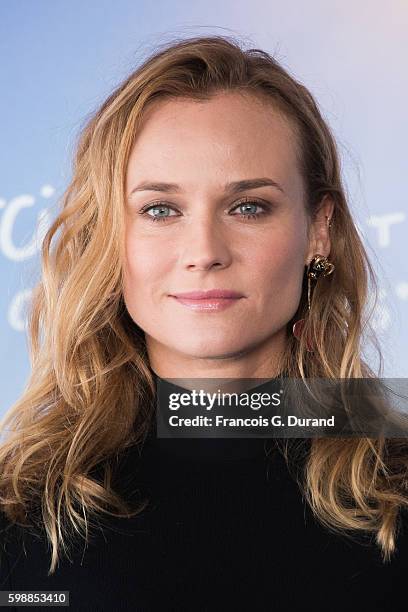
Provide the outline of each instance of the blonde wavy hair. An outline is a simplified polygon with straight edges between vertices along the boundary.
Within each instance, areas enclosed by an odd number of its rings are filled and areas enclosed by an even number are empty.
[[[3,439],[0,449],[0,506],[9,521],[27,527],[38,526],[44,531],[52,549],[49,574],[55,573],[61,549],[67,552],[71,534],[88,537],[89,519],[99,513],[128,517],[144,510],[144,502],[133,508],[116,493],[111,483],[116,461],[127,446],[142,443],[150,427],[154,410],[155,380],[148,360],[143,331],[131,320],[123,300],[122,287],[125,185],[127,162],[143,113],[153,100],[182,96],[203,101],[222,91],[247,92],[270,102],[272,108],[282,110],[299,138],[298,156],[307,194],[305,205],[312,219],[326,193],[335,200],[330,259],[335,265],[335,282],[317,283],[309,313],[304,290],[296,315],[288,324],[287,347],[282,366],[290,377],[376,378],[361,356],[361,338],[370,325],[365,309],[369,291],[376,291],[376,279],[347,205],[335,140],[312,95],[267,52],[257,49],[246,49],[230,36],[211,36],[172,41],[153,53],[113,92],[87,122],[78,140],[71,181],[62,198],[61,209],[45,236],[41,250],[42,276],[32,295],[28,325],[32,371],[22,397],[8,411],[1,423]],[[406,505],[407,446],[404,439],[318,438],[313,439],[298,481],[315,515],[328,528],[345,533],[374,533],[385,563],[396,549],[399,509]],[[306,316],[305,334],[313,338],[316,349],[312,354],[290,333],[293,320]],[[102,480],[97,479],[95,470],[102,465]],[[289,464],[288,446],[283,451]]]

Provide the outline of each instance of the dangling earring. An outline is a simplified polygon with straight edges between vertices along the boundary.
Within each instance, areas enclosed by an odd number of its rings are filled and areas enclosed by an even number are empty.
[[[308,293],[308,310],[310,313],[311,305],[311,280],[317,281],[316,280],[321,277],[330,275],[334,271],[335,267],[325,256],[317,254],[313,258],[307,267]],[[293,335],[299,340],[300,340],[305,323],[305,318],[302,318],[294,323],[293,328]],[[313,346],[311,341],[306,337],[306,350],[309,352],[313,352]]]

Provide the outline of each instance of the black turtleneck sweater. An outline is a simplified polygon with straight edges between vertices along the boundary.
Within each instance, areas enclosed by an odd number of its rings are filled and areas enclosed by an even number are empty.
[[[139,516],[128,519],[101,517],[99,527],[94,529],[87,547],[80,539],[71,556],[72,563],[64,557],[53,575],[48,576],[51,550],[43,539],[24,533],[15,525],[2,534],[1,571],[0,590],[53,591],[70,591],[70,609],[76,612],[157,611],[294,611],[308,609],[328,612],[338,610],[390,612],[408,607],[405,583],[408,569],[407,530],[405,518],[397,544],[397,552],[389,564],[383,565],[378,547],[366,539],[361,543],[333,534],[315,520],[274,441],[262,439],[157,439],[154,426],[142,449],[133,446],[125,452],[114,482],[115,489],[129,500],[148,498],[149,503]]]

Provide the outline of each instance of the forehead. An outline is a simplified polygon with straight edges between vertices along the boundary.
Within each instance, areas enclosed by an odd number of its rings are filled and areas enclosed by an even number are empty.
[[[134,141],[128,165],[128,181],[151,179],[176,182],[175,172],[182,183],[188,180],[192,183],[210,175],[215,178],[237,180],[254,176],[272,176],[275,180],[287,183],[287,187],[298,179],[298,142],[295,127],[282,112],[272,103],[248,94],[228,92],[217,94],[205,101],[198,101],[187,98],[172,98],[155,101],[145,110]]]

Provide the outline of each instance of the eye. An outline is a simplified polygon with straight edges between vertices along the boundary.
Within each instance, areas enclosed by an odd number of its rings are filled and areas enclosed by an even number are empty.
[[[145,214],[154,222],[161,221],[165,221],[169,217],[175,215],[170,215],[168,211],[176,210],[166,204],[162,203],[157,203],[141,210],[139,214]],[[153,214],[146,214],[150,211],[153,211]]]
[[[247,220],[252,219],[256,220],[263,216],[267,215],[271,212],[270,207],[265,203],[248,198],[241,201],[234,206],[231,211],[238,209],[239,213],[229,213],[233,216],[237,216]],[[142,208],[138,213],[145,216],[147,216],[151,222],[166,221],[169,217],[180,216],[176,209],[164,202],[158,202]],[[176,212],[175,216],[170,214],[171,211]]]
[[[232,210],[239,209],[240,211],[240,216],[241,216],[247,219],[251,218],[256,219],[268,213],[269,211],[265,205],[257,201],[253,200],[245,200],[235,206]],[[256,212],[256,208],[261,209],[261,212]]]

